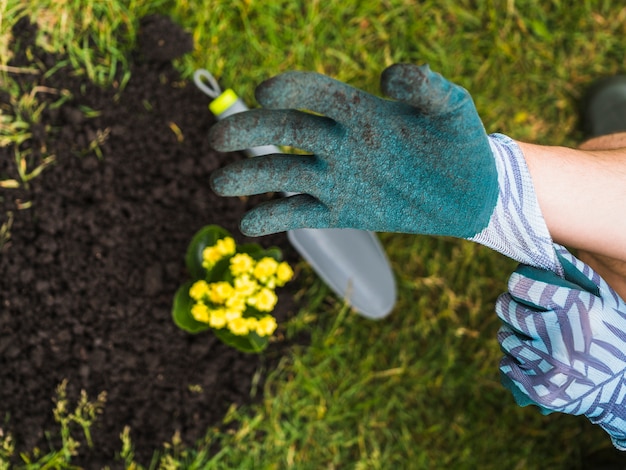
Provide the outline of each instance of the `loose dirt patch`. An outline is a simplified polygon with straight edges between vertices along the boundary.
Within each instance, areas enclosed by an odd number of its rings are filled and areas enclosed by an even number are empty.
[[[207,108],[208,99],[189,82],[182,81],[169,60],[189,50],[191,39],[168,20],[154,16],[143,23],[140,49],[133,58],[131,79],[124,91],[97,88],[64,66],[47,79],[42,74],[20,76],[22,88],[28,93],[36,85],[71,93],[72,99],[58,109],[47,109],[28,144],[35,156],[43,149],[56,156],[56,163],[33,181],[29,190],[3,190],[0,214],[13,209],[15,216],[11,242],[1,251],[0,264],[0,426],[13,432],[19,449],[48,448],[44,430],[55,429],[51,400],[59,383],[67,378],[69,396],[75,399],[82,388],[92,397],[106,390],[107,404],[93,431],[95,444],[92,450],[80,449],[88,469],[110,463],[120,447],[119,433],[129,424],[139,461],[148,462],[152,452],[179,430],[185,444],[202,437],[208,426],[219,425],[229,405],[249,403],[254,376],[263,384],[264,372],[274,367],[286,344],[273,344],[263,356],[244,355],[227,347],[209,333],[193,336],[178,330],[171,321],[171,302],[177,287],[187,279],[183,259],[188,242],[198,229],[209,223],[222,225],[244,243],[236,224],[243,213],[262,198],[241,199],[216,197],[208,186],[209,174],[228,160],[244,157],[217,153],[208,146],[206,135],[214,120]],[[16,66],[33,65],[23,52],[28,49],[49,69],[62,59],[45,55],[33,45],[34,29],[23,22],[15,33],[22,53],[13,60]],[[296,282],[280,291],[276,316],[282,321],[295,311]],[[16,177],[12,169],[13,149],[4,147],[0,152],[0,176]],[[281,247],[292,262],[296,258],[284,235],[254,241]],[[16,210],[15,199],[32,200],[32,209]],[[97,141],[103,158],[84,150]],[[85,107],[98,111],[98,116],[89,117]]]

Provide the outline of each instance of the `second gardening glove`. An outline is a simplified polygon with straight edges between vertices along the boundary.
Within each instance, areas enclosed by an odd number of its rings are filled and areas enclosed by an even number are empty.
[[[512,393],[520,406],[537,404],[545,414],[554,411],[577,415],[584,415],[600,426],[610,435],[615,446],[621,450],[626,450],[626,305],[616,292],[592,269],[560,246],[557,252],[565,274],[562,278],[553,273],[526,266],[519,267],[509,280],[509,292],[501,296],[496,305],[496,312],[504,323],[498,334],[498,339],[505,354],[500,366],[503,383]]]
[[[222,196],[239,196],[271,192],[286,192],[299,194],[260,205],[244,216],[240,227],[246,235],[256,236],[299,228],[353,228],[366,230],[451,236],[473,240],[524,263],[559,272],[550,236],[540,211],[523,155],[513,140],[503,135],[487,135],[468,92],[424,66],[397,64],[383,71],[381,82],[382,92],[392,100],[380,98],[323,75],[310,72],[289,72],[270,79],[257,88],[256,97],[263,108],[236,114],[216,124],[210,134],[212,146],[220,151],[234,151],[264,145],[280,145],[298,148],[313,155],[271,155],[236,162],[213,173],[211,182],[214,190]]]

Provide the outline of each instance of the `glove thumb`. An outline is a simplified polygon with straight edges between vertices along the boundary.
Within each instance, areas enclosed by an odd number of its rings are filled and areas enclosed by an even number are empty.
[[[394,64],[383,71],[381,78],[381,89],[386,96],[398,100],[416,107],[421,113],[434,115],[447,113],[455,110],[469,98],[469,93],[464,89],[450,82],[439,74],[432,71],[428,64],[418,66],[411,64]]]

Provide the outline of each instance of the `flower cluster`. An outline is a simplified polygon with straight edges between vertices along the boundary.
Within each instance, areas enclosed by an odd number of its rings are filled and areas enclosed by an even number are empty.
[[[172,309],[172,317],[178,327],[193,334],[211,329],[222,342],[243,352],[260,353],[268,346],[270,337],[277,328],[276,320],[271,314],[278,300],[274,290],[292,279],[294,273],[288,264],[280,261],[282,252],[275,247],[265,249],[257,244],[237,245],[229,232],[217,225],[206,225],[195,234],[188,247],[184,262],[192,279],[184,284],[175,293]]]
[[[238,336],[244,336],[254,332],[261,337],[272,336],[277,326],[275,318],[269,314],[275,307],[277,300],[274,288],[282,286],[292,278],[294,272],[286,262],[279,262],[270,256],[264,256],[257,260],[247,253],[238,253],[234,238],[225,237],[216,241],[214,245],[204,248],[202,252],[202,267],[211,271],[221,260],[228,259],[228,268],[220,280],[211,282],[201,279],[193,283],[189,290],[189,296],[193,301],[191,314],[195,320],[217,330],[225,329]]]

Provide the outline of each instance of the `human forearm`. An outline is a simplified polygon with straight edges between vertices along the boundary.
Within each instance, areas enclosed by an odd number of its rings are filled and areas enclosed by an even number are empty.
[[[545,221],[552,237],[557,243],[612,258],[626,261],[626,149],[606,150],[583,150],[560,147],[543,146],[518,142],[526,160]]]

